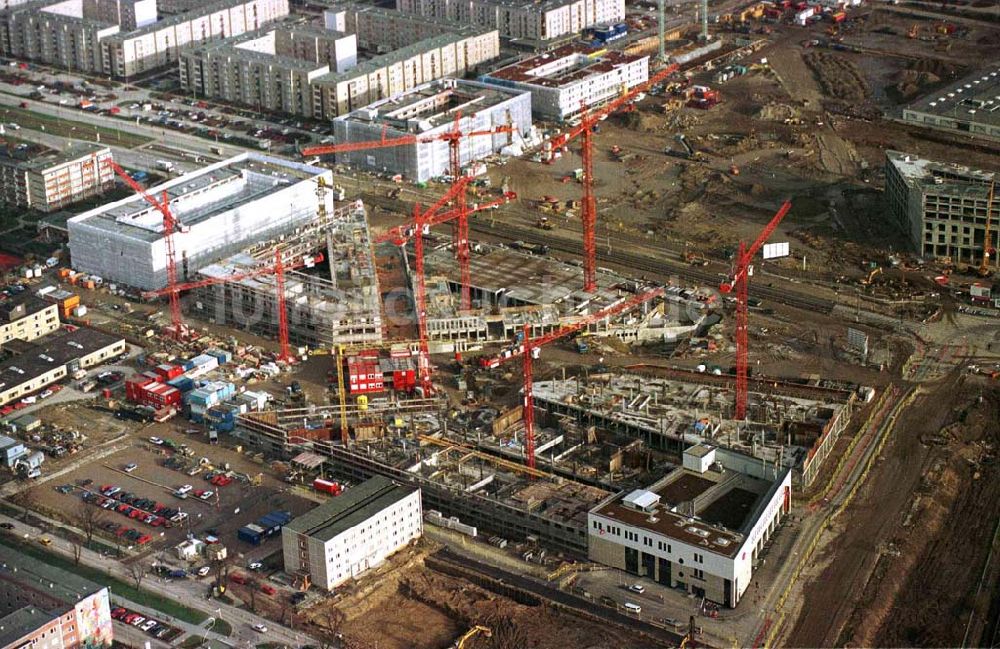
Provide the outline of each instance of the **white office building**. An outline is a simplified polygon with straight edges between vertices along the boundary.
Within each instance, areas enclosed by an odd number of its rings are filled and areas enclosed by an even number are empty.
[[[383,476],[376,476],[305,514],[298,517],[282,528],[282,540],[285,572],[292,576],[308,577],[310,584],[329,590],[381,564],[391,555],[422,535],[422,510],[420,490],[415,487],[401,485]]]
[[[618,494],[602,502],[588,514],[588,555],[590,559],[692,594],[734,608],[749,585],[761,554],[790,507],[792,469],[774,466],[731,450],[697,445],[684,451],[683,464],[648,488]]]

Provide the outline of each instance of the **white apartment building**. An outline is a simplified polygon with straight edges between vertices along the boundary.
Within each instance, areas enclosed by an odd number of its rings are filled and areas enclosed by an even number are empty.
[[[60,326],[59,309],[57,304],[47,302],[26,291],[20,295],[0,303],[0,346],[13,340],[31,341],[58,330]]]
[[[735,607],[751,581],[759,556],[789,509],[791,494],[791,468],[779,469],[733,451],[697,445],[684,451],[683,465],[648,488],[615,495],[601,503],[588,514],[588,555],[590,559],[695,595],[729,607]]]
[[[396,0],[396,9],[401,12],[439,19],[445,19],[497,29],[502,37],[544,41],[578,33],[587,28],[596,25],[617,23],[625,19],[625,0],[545,0],[538,2],[519,0]]]
[[[555,120],[565,120],[579,113],[582,108],[600,105],[620,95],[624,87],[628,89],[646,82],[649,77],[649,57],[645,55],[630,55],[614,50],[605,51],[580,44],[572,44],[515,63],[480,77],[482,82],[532,92],[532,112],[538,117]]]
[[[387,557],[422,535],[422,510],[420,490],[415,487],[398,484],[383,476],[376,476],[334,498],[292,521],[281,529],[285,573],[307,577],[313,585],[329,590],[381,564]]]
[[[75,202],[104,192],[114,186],[115,172],[106,162],[113,159],[112,153],[108,147],[85,143],[74,143],[60,151],[47,150],[41,153],[37,147],[29,146],[18,149],[0,151],[0,198],[6,203],[45,212],[55,211]]]
[[[289,14],[288,0],[219,0],[190,11],[152,22],[150,11],[156,11],[148,2],[121,3],[116,10],[110,4],[101,9],[91,0],[31,0],[0,13],[0,54],[21,59],[32,60],[70,70],[96,73],[125,78],[177,62],[181,51],[213,40],[236,36],[258,29]]]

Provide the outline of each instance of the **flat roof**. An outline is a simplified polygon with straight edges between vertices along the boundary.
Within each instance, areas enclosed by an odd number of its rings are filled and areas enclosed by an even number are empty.
[[[17,353],[12,357],[0,362],[0,390],[5,392],[52,370],[100,350],[124,341],[122,337],[114,336],[92,329],[80,327],[74,331],[63,330],[30,342],[20,342]]]
[[[0,646],[9,646],[59,617],[36,606],[28,605],[7,614],[0,619]]]
[[[441,126],[453,124],[457,113],[467,118],[527,92],[473,81],[447,78],[436,80],[418,86],[398,95],[380,100],[337,118],[338,121],[367,124],[379,124],[388,126],[395,132],[420,134]]]
[[[21,553],[0,543],[0,580],[19,584],[26,588],[44,591],[47,595],[65,603],[70,607],[87,597],[105,588],[74,573],[57,568],[37,559]]]
[[[9,147],[0,149],[0,164],[15,166],[20,169],[31,171],[42,170],[77,160],[86,156],[111,151],[108,147],[92,143],[80,142],[72,142],[66,148],[59,150],[49,148],[44,146],[32,145],[23,148],[19,147],[13,149]]]
[[[690,544],[729,558],[735,557],[759,507],[771,490],[772,482],[729,471],[725,473],[711,470],[701,474],[679,466],[647,490],[659,497],[660,503],[650,511],[642,511],[625,504],[632,494],[620,494],[591,511],[595,514]]]
[[[628,55],[623,52],[576,43],[571,43],[551,51],[528,58],[484,75],[485,80],[493,79],[552,88],[564,87],[583,81],[592,76],[606,73],[616,68],[648,57],[648,55]],[[538,69],[560,62],[551,72],[541,73]]]
[[[416,487],[399,484],[386,477],[379,475],[345,491],[339,496],[292,520],[285,528],[321,541],[325,542],[358,525],[390,506],[417,491]]]
[[[960,164],[939,162],[926,159],[914,155],[892,150],[886,150],[886,158],[900,174],[907,185],[912,188],[921,188],[934,189],[941,193],[961,194],[971,197],[986,199],[989,193],[989,184],[998,177],[998,173],[975,169]]]
[[[1000,126],[1000,65],[993,63],[989,68],[969,75],[959,81],[909,104],[905,110],[994,126]]]
[[[4,301],[0,302],[0,325],[7,324],[23,319],[44,310],[49,307],[56,305],[39,297],[34,293],[28,290],[26,290],[21,293],[13,296]],[[21,306],[24,310],[24,315],[18,317],[16,313]]]
[[[176,219],[184,226],[191,226],[270,194],[275,191],[329,173],[325,169],[250,152],[247,152],[166,181],[146,190],[151,195],[160,197],[165,191]],[[131,196],[96,208],[71,218],[68,223],[81,224],[152,243],[162,238],[162,215],[139,195]],[[200,193],[203,199],[179,202]]]

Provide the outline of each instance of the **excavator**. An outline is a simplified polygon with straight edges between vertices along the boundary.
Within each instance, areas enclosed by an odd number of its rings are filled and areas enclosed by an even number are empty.
[[[488,638],[493,636],[490,628],[479,625],[475,625],[459,638],[455,645],[455,649],[465,649],[467,642],[479,633]]]

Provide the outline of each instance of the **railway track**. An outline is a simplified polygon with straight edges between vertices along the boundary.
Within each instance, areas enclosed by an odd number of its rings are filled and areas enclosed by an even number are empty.
[[[598,263],[619,265],[662,278],[674,276],[697,283],[710,286],[717,286],[721,278],[718,273],[665,259],[658,259],[647,255],[619,251],[603,252],[598,251]],[[484,220],[471,220],[470,227],[475,232],[500,239],[548,246],[550,250],[560,251],[579,257],[583,255],[583,247],[581,242],[543,235],[526,228],[520,228],[509,223],[491,225]],[[795,291],[751,284],[750,296],[761,300],[768,299],[785,305],[827,314],[831,313],[836,303],[826,299],[811,297]]]

